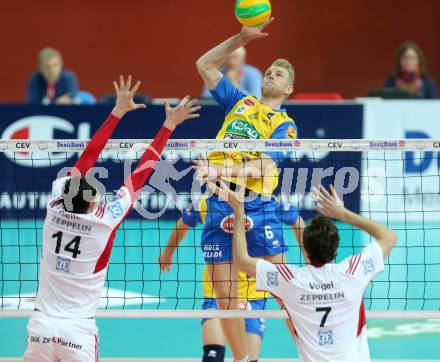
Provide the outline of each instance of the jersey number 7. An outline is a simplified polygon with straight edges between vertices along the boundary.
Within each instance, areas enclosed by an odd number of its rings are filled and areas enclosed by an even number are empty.
[[[65,245],[64,250],[65,251],[72,253],[72,258],[77,258],[77,255],[82,253],[79,249],[81,237],[79,236],[75,236],[70,242]],[[56,248],[55,249],[55,253],[58,254],[60,253],[61,243],[62,238],[63,234],[61,231],[58,232],[52,235],[52,238],[56,238],[57,240]]]
[[[324,327],[326,321],[329,314],[331,310],[331,307],[317,307],[316,310],[316,312],[325,312],[325,313],[321,321],[320,327]]]

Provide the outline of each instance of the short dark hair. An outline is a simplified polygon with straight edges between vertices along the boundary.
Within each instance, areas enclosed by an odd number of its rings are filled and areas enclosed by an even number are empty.
[[[63,203],[65,210],[77,214],[84,214],[88,211],[90,204],[90,198],[97,196],[97,189],[92,177],[89,177],[82,175],[72,177],[67,180],[64,186],[63,193]]]
[[[303,234],[303,244],[311,264],[319,266],[334,260],[337,254],[337,250],[339,245],[339,235],[337,227],[331,219],[323,216],[316,216],[311,221],[309,225],[305,227]]]

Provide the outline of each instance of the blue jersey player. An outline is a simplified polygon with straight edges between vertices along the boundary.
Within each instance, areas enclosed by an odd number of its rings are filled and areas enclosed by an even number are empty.
[[[263,30],[273,19],[260,26],[251,28],[243,27],[240,33],[232,37],[204,54],[197,62],[197,69],[214,97],[225,113],[224,123],[217,135],[217,139],[296,139],[297,129],[294,122],[281,107],[284,100],[290,97],[293,91],[294,73],[293,67],[287,60],[279,59],[273,62],[264,75],[261,100],[251,96],[247,96],[236,89],[228,79],[219,69],[233,51],[255,39],[267,37]],[[282,152],[265,153],[255,152],[212,152],[207,159],[196,162],[199,179],[206,181],[217,178],[223,179],[233,191],[240,185],[246,189],[245,212],[253,218],[253,224],[248,226],[249,230],[247,235],[249,254],[254,257],[264,258],[275,264],[285,262],[284,253],[287,249],[281,231],[281,223],[276,216],[276,203],[271,196],[278,183],[277,164],[288,155]],[[206,215],[207,220],[202,237],[202,248],[217,299],[218,309],[237,309],[237,283],[238,269],[232,262],[232,234],[225,232],[231,213],[226,203],[220,201],[214,194],[209,200],[210,215]],[[242,362],[248,362],[248,351],[243,320],[237,319],[222,319],[221,324],[235,360]],[[244,177],[249,173],[253,174],[249,177]]]

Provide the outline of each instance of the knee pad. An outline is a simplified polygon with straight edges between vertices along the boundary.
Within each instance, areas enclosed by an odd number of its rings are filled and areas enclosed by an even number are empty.
[[[213,344],[215,345],[209,345],[203,346],[203,352],[204,350],[202,362],[224,362],[225,352],[225,346],[217,345]]]

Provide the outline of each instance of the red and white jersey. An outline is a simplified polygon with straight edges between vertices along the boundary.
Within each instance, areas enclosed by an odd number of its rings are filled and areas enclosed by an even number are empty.
[[[373,277],[384,269],[384,261],[382,249],[377,242],[373,241],[370,245],[366,246],[361,253],[347,258],[340,263],[329,263],[317,268],[310,265],[300,268],[283,264],[275,265],[262,259],[257,262],[256,281],[258,290],[268,291],[282,300],[296,331],[295,337],[301,361],[319,362],[370,361],[370,357],[366,333],[366,320],[363,300],[364,290]]]
[[[36,302],[36,308],[49,316],[72,318],[87,318],[94,317],[104,285],[108,263],[116,231],[130,209],[132,204],[128,190],[123,186],[109,202],[101,203],[93,213],[85,214],[76,214],[65,211],[60,195],[68,177],[56,180],[53,184],[52,196],[47,205],[47,214],[43,228],[42,251],[38,292]]]

